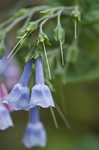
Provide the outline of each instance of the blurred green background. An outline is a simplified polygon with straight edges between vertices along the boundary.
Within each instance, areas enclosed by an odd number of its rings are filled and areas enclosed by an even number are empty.
[[[61,81],[59,77],[54,81],[54,86],[57,92],[53,93],[55,102],[59,105],[69,123],[71,127],[70,129],[67,128],[64,123],[62,119],[59,115],[56,109],[55,112],[59,127],[58,129],[55,128],[52,117],[50,111],[51,110],[40,110],[41,118],[41,120],[44,124],[47,131],[48,139],[46,148],[43,149],[46,150],[61,150],[59,149],[66,150],[99,150],[99,80],[96,80],[87,82],[71,84],[63,85]],[[26,149],[22,143],[21,143],[24,132],[28,119],[28,113],[26,112],[14,112],[12,115],[14,122],[14,128],[9,129],[5,131],[0,131],[0,150],[24,150]],[[9,11],[17,6],[18,0],[1,0],[0,3],[0,17],[2,21],[3,16],[6,16],[8,11]],[[50,3],[55,4],[59,2],[64,5],[71,5],[75,2],[71,0],[55,0],[49,0]],[[38,4],[43,3],[49,3],[45,0],[41,2],[40,0],[39,0],[35,2],[35,0],[28,0],[28,2],[26,1],[22,1],[22,3],[18,5],[20,7],[24,5],[26,4],[24,3],[29,3],[30,5],[36,3]],[[96,50],[94,55],[96,54],[97,56],[97,51],[99,47],[98,40],[99,39],[97,39],[91,47]],[[40,148],[31,148],[37,150],[35,149],[40,150]],[[82,35],[82,39],[84,39],[84,35]],[[90,39],[88,45],[89,48],[90,43]],[[82,2],[86,4],[87,5],[86,1]],[[96,40],[96,36],[95,39]]]

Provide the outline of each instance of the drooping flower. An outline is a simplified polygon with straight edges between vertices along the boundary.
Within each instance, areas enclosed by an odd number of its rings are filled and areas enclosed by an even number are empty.
[[[4,103],[6,103],[10,105],[15,110],[25,110],[25,106],[26,108],[29,102],[29,93],[28,82],[30,77],[30,73],[32,68],[32,61],[30,60],[26,65],[24,69],[24,72],[23,72],[21,77],[18,83],[14,86],[12,90],[8,96],[5,100]]]
[[[43,124],[40,122],[39,117],[39,112],[38,108],[39,109],[38,107],[35,107],[31,110],[30,115],[30,120],[26,128],[25,134],[23,140],[24,145],[28,148],[30,148],[36,146],[45,147],[46,145],[46,134]]]
[[[2,97],[3,97],[1,89],[0,90],[0,130],[4,130],[8,128],[9,127],[13,127],[13,123],[11,118],[10,115],[9,111],[6,106],[2,103]]]
[[[8,92],[6,87],[4,83],[0,83],[0,96],[2,97],[2,101],[4,101],[4,99],[8,96]],[[8,110],[12,112],[13,110],[11,106],[7,104],[3,104],[7,107]]]
[[[54,103],[51,92],[50,91],[50,90],[47,85],[44,84],[44,75],[43,70],[42,59],[43,58],[39,57],[35,60],[35,86],[33,86],[32,91],[31,97],[29,105],[29,108],[34,108],[32,107],[39,106],[45,108],[49,107],[53,107],[55,106]]]

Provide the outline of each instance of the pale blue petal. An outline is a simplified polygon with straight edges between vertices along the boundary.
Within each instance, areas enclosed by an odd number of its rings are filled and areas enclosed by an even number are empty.
[[[46,133],[42,123],[40,122],[38,122],[34,124],[30,123],[28,124],[26,130],[23,140],[24,145],[28,148],[30,148],[36,146],[45,147],[46,145]]]
[[[32,107],[39,106],[44,108],[51,107],[55,107],[53,99],[49,88],[47,88],[49,87],[43,84],[39,84],[35,85],[32,89],[32,92],[30,101],[29,108],[34,108]]]
[[[29,88],[25,86],[25,87],[20,84],[16,84],[9,95],[7,97],[4,102],[5,103],[9,104],[14,110],[24,110],[25,108],[25,106],[26,108],[29,103]]]
[[[13,127],[13,123],[11,118],[10,115],[9,111],[7,109],[4,105],[0,103],[0,130],[4,130],[10,127]]]

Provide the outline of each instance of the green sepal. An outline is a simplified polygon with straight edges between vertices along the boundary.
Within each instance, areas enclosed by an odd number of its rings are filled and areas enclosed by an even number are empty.
[[[81,14],[78,6],[77,5],[73,11],[72,10],[71,16],[74,18],[72,19],[76,19],[79,23],[81,20]]]
[[[54,37],[56,41],[61,41],[63,43],[65,39],[65,32],[61,24],[58,24],[54,30]]]
[[[32,59],[33,60],[35,60],[37,57],[42,56],[42,51],[39,50],[34,47],[31,51],[30,49],[30,51],[25,58],[25,62],[27,62]]]
[[[26,32],[30,33],[34,31],[38,28],[38,23],[34,22],[30,22],[27,28],[26,27]]]
[[[42,56],[42,52],[40,50],[36,50],[33,55],[33,59],[35,59],[39,57],[40,56]]]
[[[40,32],[38,36],[38,40],[37,44],[41,46],[44,44],[42,43],[49,45],[50,47],[51,44],[48,37],[44,32]]]

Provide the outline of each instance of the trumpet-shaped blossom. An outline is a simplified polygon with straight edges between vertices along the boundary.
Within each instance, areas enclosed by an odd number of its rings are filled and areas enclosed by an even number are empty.
[[[24,69],[24,72],[23,72],[21,77],[18,83],[15,85],[10,93],[7,97],[4,102],[5,103],[9,104],[14,110],[25,110],[25,109],[27,106],[29,102],[29,88],[26,86],[28,86],[28,82],[30,77],[30,73],[32,68],[32,61],[29,61],[26,65]]]
[[[39,106],[45,108],[50,107],[54,107],[54,103],[51,92],[50,91],[50,90],[47,85],[44,84],[44,75],[43,71],[42,58],[40,57],[38,57],[35,62],[35,85],[32,89],[32,92],[30,101],[29,108],[34,108],[32,107]]]
[[[40,122],[39,117],[39,112],[38,107],[35,107],[31,110],[30,115],[30,120],[27,126],[23,140],[24,145],[28,148],[30,148],[36,146],[45,147],[46,143],[46,133],[42,123]]]

